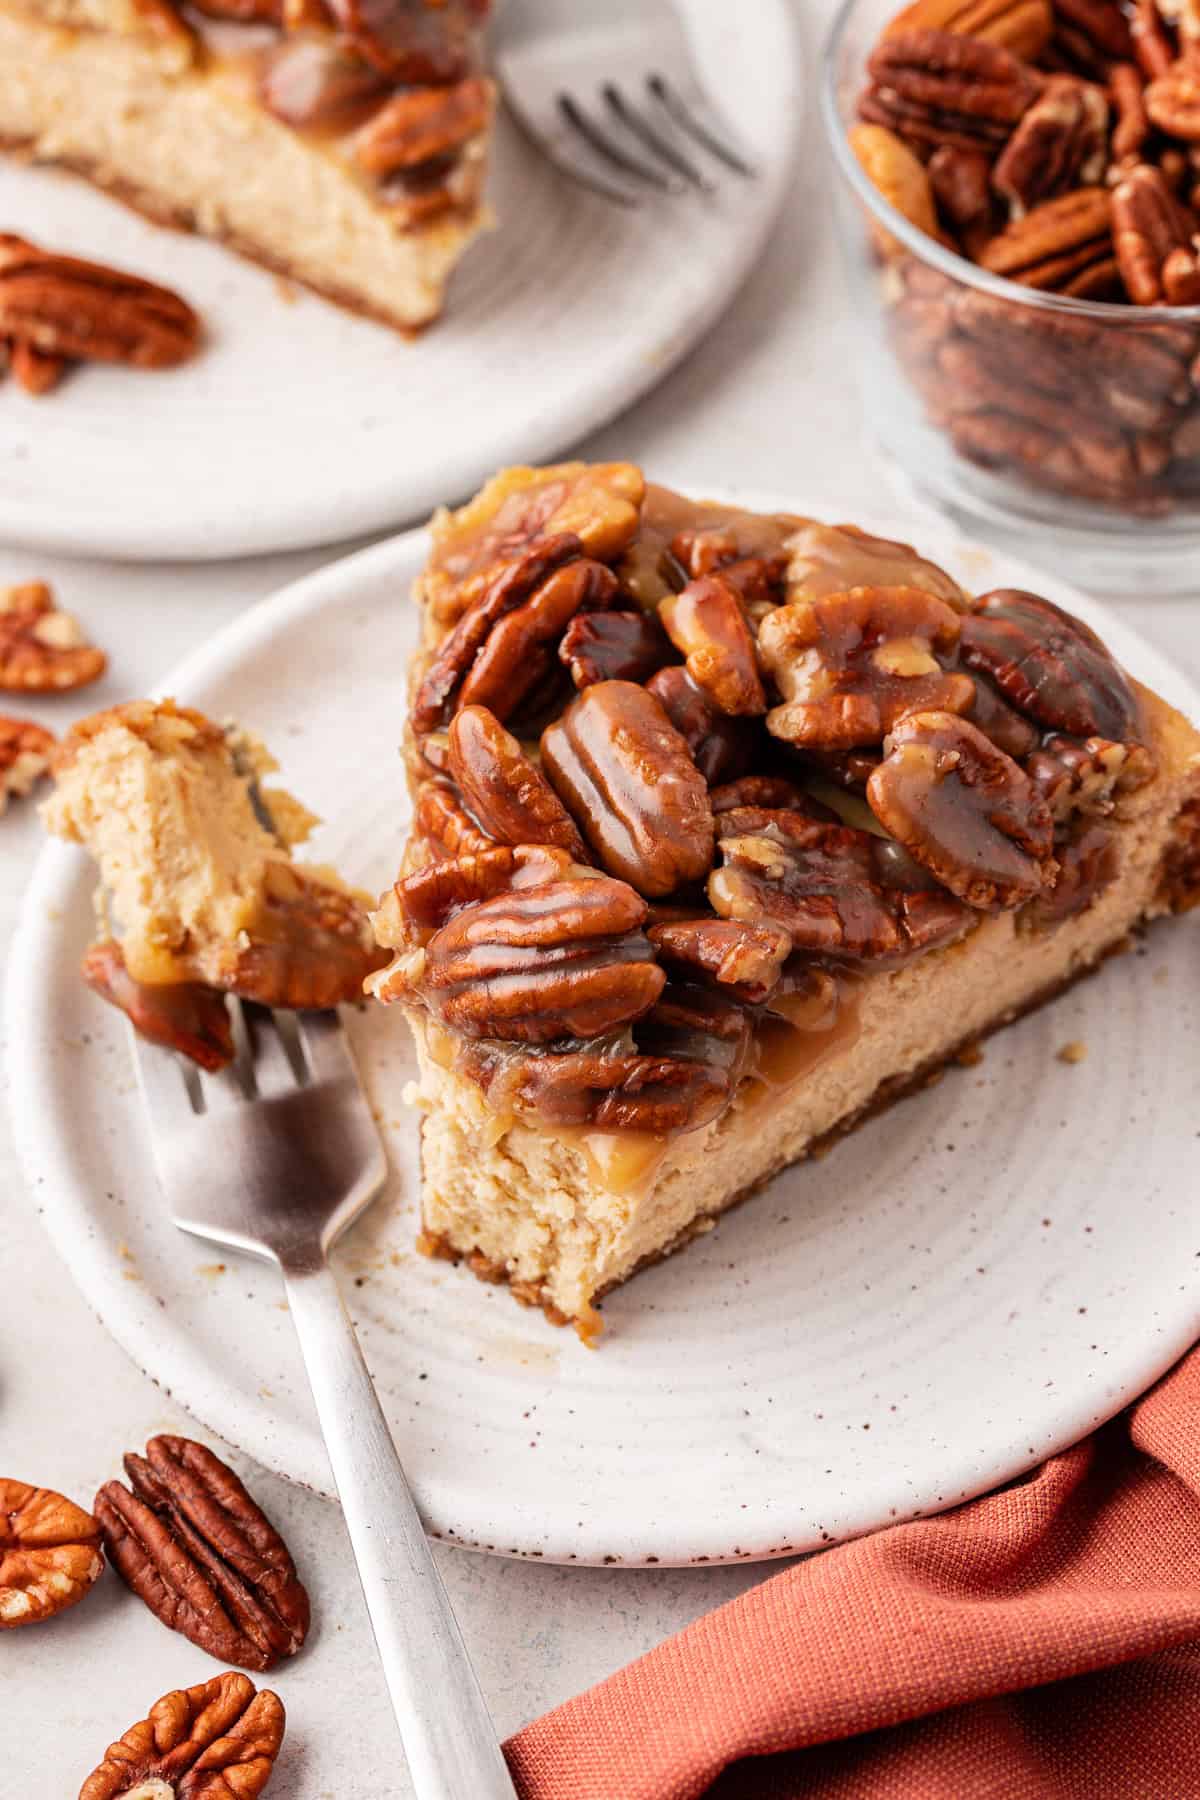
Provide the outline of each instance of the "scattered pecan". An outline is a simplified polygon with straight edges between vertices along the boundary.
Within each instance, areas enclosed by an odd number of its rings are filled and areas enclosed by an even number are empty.
[[[721,782],[732,778],[750,766],[758,737],[752,721],[723,714],[683,666],[675,665],[661,670],[646,683],[647,689],[661,704],[670,722],[683,738],[699,771],[707,782]]]
[[[1109,92],[1117,117],[1111,133],[1111,153],[1115,164],[1120,165],[1138,156],[1152,129],[1144,102],[1144,82],[1141,72],[1134,62],[1115,63],[1109,73]]]
[[[1111,885],[1120,868],[1119,842],[1111,827],[1089,820],[1067,839],[1056,844],[1055,851],[1059,872],[1053,887],[1036,896],[1021,909],[1017,922],[1023,929],[1050,930],[1085,910]]]
[[[103,1570],[98,1521],[59,1493],[10,1478],[0,1478],[0,1629],[13,1629],[42,1621],[77,1603],[86,1595]]]
[[[893,19],[886,32],[889,36],[899,32],[927,30],[951,32],[997,44],[1029,62],[1035,62],[1049,42],[1053,24],[1051,0],[914,0]]]
[[[284,1736],[285,1708],[273,1692],[256,1690],[247,1676],[229,1671],[188,1689],[170,1692],[156,1702],[148,1715],[109,1747],[102,1762],[84,1782],[78,1800],[167,1800],[256,1800],[268,1782]]]
[[[581,610],[600,610],[611,604],[617,594],[617,579],[605,565],[587,558],[556,569],[540,582],[517,609],[509,611],[493,625],[462,682],[455,705],[483,704],[502,718],[510,718],[531,691],[541,671],[540,657],[545,654],[547,661],[570,620]]]
[[[1200,143],[1200,56],[1194,53],[1177,60],[1145,89],[1144,102],[1150,121],[1161,130],[1190,144]],[[4,321],[0,310],[0,327]]]
[[[566,851],[543,845],[492,845],[483,849],[466,851],[450,858],[429,863],[400,879],[373,919],[378,942],[403,949],[423,943],[463,907],[502,893],[543,884],[569,875],[573,863]],[[386,970],[371,982],[372,991],[385,1001],[399,996],[408,978],[405,966]]]
[[[969,600],[957,582],[945,571],[919,555],[911,545],[874,536],[852,525],[832,526],[808,521],[789,538],[786,592],[788,601],[817,600],[858,587],[918,587],[957,610],[965,610]]]
[[[177,294],[137,277],[100,265],[42,250],[13,234],[0,234],[0,335],[23,340],[47,355],[123,363],[146,368],[164,368],[186,360],[197,348],[201,329],[196,314]]]
[[[1095,633],[1080,620],[1038,596],[1016,590],[996,590],[980,599],[978,610],[962,623],[961,656],[966,666],[986,672],[1012,704],[1044,728],[1082,738],[1097,736],[1122,743],[1136,736],[1140,722],[1138,705],[1130,683]]]
[[[643,931],[646,903],[625,883],[605,876],[558,880],[500,894],[462,909],[437,931],[405,972],[406,991],[462,1035],[541,1044],[568,1037],[593,1038],[626,1024],[648,1010],[661,992],[665,976]]]
[[[220,1660],[263,1671],[301,1648],[309,1626],[309,1600],[284,1542],[235,1474],[211,1450],[184,1437],[161,1435],[148,1441],[145,1457],[126,1455],[124,1465],[130,1488],[115,1480],[105,1484],[96,1495],[95,1510],[113,1566],[161,1622]]]
[[[346,131],[369,116],[391,90],[386,78],[371,66],[325,37],[288,37],[263,52],[258,67],[258,95],[267,110],[293,127]]]
[[[0,715],[0,815],[5,811],[9,798],[27,795],[37,781],[48,772],[55,740],[53,734],[35,722]]]
[[[936,239],[940,234],[930,174],[911,148],[884,125],[860,122],[849,131],[850,145],[869,180],[888,203],[914,226]],[[894,243],[889,234],[881,234],[881,247],[885,254],[890,252]]]
[[[965,148],[999,149],[1037,96],[1041,83],[1039,74],[998,44],[937,29],[897,32],[882,39],[867,62],[872,84],[859,102],[860,118],[884,125],[920,147],[949,143]]]
[[[707,975],[729,990],[731,996],[754,1004],[765,1000],[777,985],[784,964],[791,950],[791,934],[777,926],[745,923],[727,919],[695,918],[651,926],[647,935],[664,963]]]
[[[544,547],[547,541],[568,534],[579,539],[582,553],[605,563],[618,557],[637,532],[645,490],[642,472],[632,465],[571,463],[543,468],[512,468],[493,478],[468,505],[455,512],[436,514],[432,527],[434,543],[430,560],[419,581],[417,595],[440,623],[452,622],[473,605],[504,566]]]
[[[867,799],[886,830],[946,887],[971,906],[985,910],[1015,906],[1043,890],[1054,878],[1053,825],[1050,812],[1033,782],[1016,763],[973,726],[951,712],[911,713],[899,721],[885,743],[885,758],[867,784]]]
[[[452,857],[489,848],[492,841],[470,816],[462,805],[451,783],[440,778],[421,782],[414,802],[414,834]]]
[[[635,1129],[659,1134],[696,1128],[720,1112],[730,1097],[731,1081],[725,1069],[704,1061],[642,1053],[607,1055],[589,1051],[569,1051],[522,1059],[518,1067],[508,1073],[503,1090],[505,1104],[552,1125],[591,1125],[602,1130]]]
[[[558,647],[558,657],[569,670],[575,686],[580,689],[602,680],[619,679],[642,683],[674,658],[671,644],[656,617],[640,610],[635,612],[613,610],[602,612],[578,612],[570,622]]]
[[[585,688],[556,723],[547,728],[540,742],[544,771],[605,867],[647,897],[660,897],[707,874],[712,858],[713,823],[706,785],[685,741],[652,691],[627,682],[609,681]]]
[[[587,854],[576,826],[547,780],[522,749],[517,739],[483,705],[461,707],[450,724],[448,745],[450,770],[470,811],[493,840],[508,845],[554,845],[564,850],[577,862],[587,862]]]
[[[75,617],[58,609],[49,585],[35,581],[0,589],[0,688],[7,691],[46,692],[74,690],[98,680],[108,666],[105,653],[88,643]]]
[[[1187,305],[1200,303],[1200,226],[1185,206],[1172,194],[1158,168],[1142,164],[1131,170],[1113,191],[1112,208],[1113,239],[1122,278],[1131,301],[1139,305]]]
[[[443,638],[418,686],[411,706],[410,723],[419,736],[446,722],[452,702],[497,625],[524,605],[552,573],[576,560],[582,552],[582,541],[572,533],[545,536],[497,567],[491,579],[476,587],[470,604],[465,607],[453,629]]]
[[[773,676],[786,702],[767,715],[770,733],[800,746],[836,750],[877,743],[903,712],[933,706],[965,711],[975,691],[969,676],[946,670],[941,659],[952,655],[959,637],[959,616],[951,606],[914,587],[860,587],[813,602],[792,603],[771,613],[760,628],[759,649],[762,662]]]
[[[1056,822],[1076,814],[1106,815],[1112,812],[1119,796],[1136,790],[1152,779],[1157,765],[1151,752],[1143,746],[1114,743],[1096,736],[1082,741],[1060,734],[1050,734],[1027,760],[1024,767],[1045,800]]]
[[[1049,78],[1039,98],[1028,109],[995,165],[992,179],[995,190],[1009,200],[1013,216],[1020,217],[1039,204],[1081,186],[1093,186],[1103,181],[1107,162],[1108,103],[1103,92],[1095,86],[1065,75]]]
[[[493,90],[490,82],[480,77],[468,77],[451,86],[406,89],[396,93],[377,111],[355,139],[355,156],[368,173],[384,178],[456,152],[486,129],[492,112]]]
[[[1111,226],[1112,204],[1110,191],[1104,187],[1080,188],[1041,204],[1011,222],[1007,228],[984,246],[978,259],[982,267],[1029,287],[1069,294],[1076,292],[1081,282],[1094,282],[1096,266],[1113,262]]]
[[[111,939],[93,945],[85,954],[80,971],[86,986],[125,1014],[141,1037],[180,1053],[210,1073],[230,1064],[235,1054],[231,1023],[223,994],[198,982],[151,986],[137,981],[128,972],[120,945]]]
[[[662,601],[658,617],[676,647],[684,656],[688,672],[722,712],[732,716],[755,715],[765,712],[767,703],[759,673],[753,640],[738,595],[721,572],[695,578],[681,592]]]

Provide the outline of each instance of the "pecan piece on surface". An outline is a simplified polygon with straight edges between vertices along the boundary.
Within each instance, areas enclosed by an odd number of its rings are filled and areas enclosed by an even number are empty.
[[[867,62],[872,84],[859,102],[860,118],[883,125],[920,147],[948,143],[967,148],[999,149],[1038,95],[1042,77],[999,44],[940,30],[908,30],[882,38]]]
[[[583,689],[558,721],[546,729],[541,740],[543,769],[605,868],[647,897],[660,897],[707,875],[712,860],[713,822],[706,784],[685,741],[652,691],[627,682],[609,681]]]
[[[984,245],[978,257],[981,267],[1025,286],[1067,294],[1077,293],[1081,283],[1093,285],[1104,278],[1107,265],[1113,262],[1111,193],[1104,187],[1088,187],[1075,190],[1039,204],[1010,223],[1005,230]]]
[[[1149,119],[1163,132],[1192,144],[1200,143],[1200,54],[1194,51],[1177,60],[1145,89],[1144,102]]]
[[[283,1739],[286,1718],[281,1700],[269,1690],[257,1691],[247,1676],[230,1671],[188,1689],[169,1692],[154,1704],[147,1718],[136,1724],[108,1748],[103,1761],[83,1783],[78,1800],[221,1800],[256,1800],[268,1782]]]
[[[406,89],[393,95],[364,126],[355,140],[355,156],[368,173],[384,178],[456,152],[486,129],[492,110],[492,86],[485,78],[469,77],[451,86]]]
[[[1026,112],[995,165],[992,177],[994,188],[1009,201],[1014,216],[1019,217],[1041,203],[1081,186],[1091,186],[1102,182],[1107,165],[1108,102],[1101,88],[1066,75],[1049,78],[1040,96]]]
[[[105,653],[89,643],[75,618],[57,607],[49,585],[34,581],[0,589],[0,689],[15,692],[49,692],[74,690],[94,682],[104,673],[108,663]]]
[[[754,644],[737,592],[720,572],[695,578],[679,593],[664,600],[659,607],[659,618],[676,648],[684,655],[686,668],[696,683],[707,693],[721,711],[732,716],[757,715],[766,711],[767,701],[759,673]]]
[[[512,468],[491,479],[469,504],[454,512],[438,512],[432,522],[433,552],[417,586],[417,596],[441,622],[453,622],[476,600],[504,566],[566,533],[578,538],[583,553],[601,562],[612,562],[629,545],[638,528],[645,491],[645,479],[635,465],[570,463],[542,468]]]
[[[82,1600],[103,1570],[98,1521],[59,1493],[10,1478],[0,1477],[0,1630],[13,1629],[44,1620]]]
[[[751,765],[758,742],[758,733],[752,720],[724,715],[683,666],[673,665],[660,670],[646,683],[647,691],[659,701],[671,723],[684,739],[701,774],[709,782],[720,782],[733,778]]]
[[[1054,879],[1053,824],[1046,802],[1025,772],[977,729],[951,712],[933,711],[908,715],[898,722],[885,745],[885,758],[866,785],[869,804],[888,832],[943,885],[969,905],[985,910],[1013,907],[1042,891]]]
[[[665,977],[642,930],[647,905],[626,883],[607,877],[579,877],[503,892],[457,911],[411,959],[405,974],[407,993],[465,1036],[544,1044],[566,1037],[595,1038],[626,1024],[648,1010],[662,989]]]
[[[568,625],[558,648],[558,657],[568,669],[575,687],[581,689],[602,680],[617,679],[643,683],[674,658],[673,646],[655,616],[642,611],[611,610],[602,612],[577,612]]]
[[[556,569],[537,585],[518,608],[509,611],[492,626],[463,679],[455,705],[487,705],[499,718],[507,719],[516,712],[548,667],[553,667],[552,652],[570,620],[580,611],[602,609],[612,604],[617,592],[616,578],[604,564],[586,558]]]
[[[35,349],[50,355],[121,363],[146,368],[165,368],[186,360],[198,346],[201,328],[196,314],[177,294],[142,279],[101,265],[39,249],[16,235],[0,233],[0,334],[28,341]]]
[[[1111,813],[1119,797],[1143,787],[1155,775],[1156,763],[1153,754],[1141,745],[1110,742],[1097,736],[1082,741],[1059,734],[1051,734],[1027,760],[1025,767],[1058,822],[1075,814],[1104,815]]]
[[[449,768],[469,809],[493,840],[508,845],[552,845],[561,848],[579,863],[589,860],[582,840],[573,820],[542,773],[527,756],[516,739],[485,706],[464,706],[452,720],[448,736]]]
[[[467,813],[450,781],[435,778],[421,782],[414,803],[413,834],[452,857],[487,849],[493,841]]]
[[[309,1626],[309,1600],[285,1543],[234,1473],[207,1447],[178,1436],[160,1435],[148,1441],[145,1457],[128,1454],[123,1461],[130,1488],[114,1480],[100,1488],[94,1505],[109,1556],[119,1573],[155,1616],[217,1659],[264,1671],[301,1648]]]
[[[284,37],[280,43],[263,53],[258,72],[258,95],[266,109],[279,119],[298,128],[349,129],[373,112],[390,91],[386,78],[368,64],[324,37]]]
[[[1028,62],[1035,62],[1049,42],[1053,27],[1051,0],[913,0],[885,27],[885,35],[918,30],[931,30],[957,33],[999,45]]]
[[[152,986],[135,980],[128,972],[120,945],[111,939],[92,945],[85,955],[80,969],[85,983],[93,991],[126,1015],[140,1036],[182,1054],[210,1073],[230,1064],[236,1053],[224,995],[200,982]]]
[[[563,850],[543,845],[488,845],[484,849],[464,851],[453,857],[428,863],[399,880],[372,919],[379,943],[404,950],[424,942],[457,911],[494,895],[567,877],[572,869],[571,857]],[[371,991],[384,1001],[402,997],[407,988],[407,972],[404,965],[384,970],[370,982]]]
[[[1113,241],[1122,278],[1131,301],[1138,305],[1188,305],[1200,303],[1200,224],[1170,190],[1158,168],[1139,164],[1113,190],[1112,207]]]
[[[651,926],[647,934],[664,963],[711,977],[734,997],[754,1004],[764,1001],[777,985],[783,966],[792,948],[790,933],[772,924],[755,924],[726,919],[696,918]]]
[[[971,677],[944,668],[941,658],[952,656],[959,638],[960,617],[952,607],[916,587],[859,587],[815,601],[792,603],[771,613],[760,627],[759,654],[785,700],[767,716],[769,732],[801,747],[836,750],[878,743],[903,712],[930,707],[965,711],[975,695]]]
[[[1041,597],[1017,590],[996,590],[980,598],[978,609],[963,622],[961,657],[966,666],[984,671],[1016,708],[1043,727],[1082,738],[1097,736],[1121,743],[1135,737],[1139,724],[1139,707],[1131,684],[1095,633],[1086,624]]]
[[[9,798],[26,796],[38,780],[48,773],[55,740],[52,733],[35,722],[0,715],[0,815],[5,811]]]

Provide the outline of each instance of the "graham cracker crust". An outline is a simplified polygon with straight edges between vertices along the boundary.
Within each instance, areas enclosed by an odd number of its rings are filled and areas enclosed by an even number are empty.
[[[822,1159],[847,1135],[913,1094],[938,1083],[949,1066],[974,1066],[980,1061],[978,1046],[991,1036],[1035,1012],[1098,971],[1110,959],[1128,952],[1148,927],[1144,924],[1104,949],[1094,960],[1041,990],[1019,1008],[1007,1011],[982,1031],[967,1035],[947,1052],[933,1058],[910,1073],[885,1079],[866,1103],[808,1145],[797,1157],[783,1158],[748,1185],[734,1192],[717,1211],[698,1217],[665,1246],[641,1259],[621,1283],[610,1283],[595,1294],[595,1302],[642,1271],[662,1261],[711,1229],[715,1220],[759,1193],[784,1169],[804,1161]],[[542,1284],[511,1277],[505,1265],[486,1256],[477,1248],[468,1253],[457,1249],[442,1236],[423,1228],[416,1239],[420,1253],[456,1264],[463,1262],[477,1278],[491,1285],[507,1285],[514,1299],[526,1307],[540,1308],[549,1322],[557,1326],[573,1325],[583,1345],[593,1350],[603,1331],[603,1320],[595,1305],[577,1318],[567,1316],[549,1299]],[[1200,893],[1188,888],[1187,908],[1200,902]]]

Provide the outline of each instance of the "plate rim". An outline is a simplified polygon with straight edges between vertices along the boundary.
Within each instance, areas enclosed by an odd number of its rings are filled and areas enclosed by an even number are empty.
[[[87,858],[81,849],[52,840],[43,847],[30,875],[12,942],[3,996],[10,1119],[25,1191],[82,1297],[130,1359],[204,1426],[275,1474],[330,1497],[311,1470],[300,1473],[254,1432],[241,1392],[214,1382],[202,1353],[181,1333],[172,1339],[170,1368],[156,1372],[149,1351],[154,1340],[136,1310],[118,1305],[108,1236],[88,1229],[92,1197],[85,1180],[74,1181],[67,1148],[36,1124],[53,1083],[49,1047],[39,1042],[37,1026],[42,961],[23,951],[41,939],[53,941],[61,926],[49,915],[63,886],[74,879]],[[1037,1455],[1010,1454],[1001,1465],[995,1448],[987,1475],[980,1475],[977,1450],[957,1468],[949,1459],[907,1498],[896,1514],[885,1516],[894,1495],[859,1495],[836,1542],[921,1514],[927,1516],[1023,1475],[1114,1416],[1169,1369],[1195,1338],[1200,1321],[1191,1296],[1174,1322],[1169,1316],[1115,1367],[1106,1367],[1109,1399],[1101,1404],[1081,1386],[1055,1409],[1053,1430],[1039,1425]],[[220,678],[243,654],[337,596],[352,582],[388,574],[420,555],[429,533],[421,526],[344,557],[267,595],[181,661],[152,691],[186,697],[191,686]],[[772,1539],[772,1548],[747,1550],[704,1542],[685,1544],[656,1518],[647,1528],[594,1528],[571,1541],[500,1545],[453,1528],[428,1530],[461,1547],[561,1564],[676,1567],[768,1560],[828,1545],[763,1517],[757,1528],[747,1521],[742,1534]],[[1141,674],[1200,719],[1200,684],[1195,684],[1113,609],[1053,577],[1054,592],[1072,597],[1125,661],[1131,648]],[[763,510],[796,510],[796,503],[758,488],[709,490]],[[1008,572],[1023,574],[1035,588],[1041,572],[1005,551],[989,551]],[[966,550],[981,546],[943,521],[937,553],[952,543]],[[888,508],[861,508],[874,528],[889,525]],[[935,1490],[954,1496],[944,1505],[934,1504]],[[930,529],[930,520],[916,519],[916,536]],[[48,1204],[45,1194],[54,1186],[63,1198]],[[814,494],[822,513],[837,513]],[[192,1405],[193,1392],[204,1394],[203,1405]],[[1164,1312],[1173,1296],[1163,1292]],[[1025,1442],[1026,1425],[1015,1432]]]
[[[199,528],[145,509],[137,522],[110,518],[101,504],[84,519],[65,515],[59,499],[12,503],[0,491],[0,537],[25,550],[141,563],[181,559],[203,562],[316,549],[412,525],[442,499],[466,499],[497,466],[518,460],[540,464],[556,460],[658,388],[721,320],[759,259],[789,193],[810,108],[806,73],[808,58],[799,22],[786,0],[758,0],[773,13],[775,33],[788,58],[775,154],[756,176],[764,191],[755,228],[739,241],[736,255],[716,260],[713,283],[650,356],[643,346],[615,379],[608,369],[541,409],[532,426],[515,418],[507,431],[499,428],[478,448],[421,461],[420,478],[410,483],[410,497],[398,507],[382,476],[377,490],[321,511],[318,488],[272,510],[265,525],[261,509],[250,509],[230,526],[215,531],[206,519]],[[454,308],[452,284],[445,315]],[[64,171],[63,179],[76,183],[81,179]],[[420,355],[420,343],[407,346]]]

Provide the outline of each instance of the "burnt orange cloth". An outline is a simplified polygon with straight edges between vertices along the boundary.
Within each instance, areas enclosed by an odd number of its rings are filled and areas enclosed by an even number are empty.
[[[1079,1800],[1128,1795],[1140,1800],[1200,1800],[1200,1345],[1150,1392],[1105,1428],[1017,1483],[938,1517],[902,1524],[799,1563],[701,1619],[642,1659],[519,1732],[505,1747],[522,1800],[908,1800]]]

